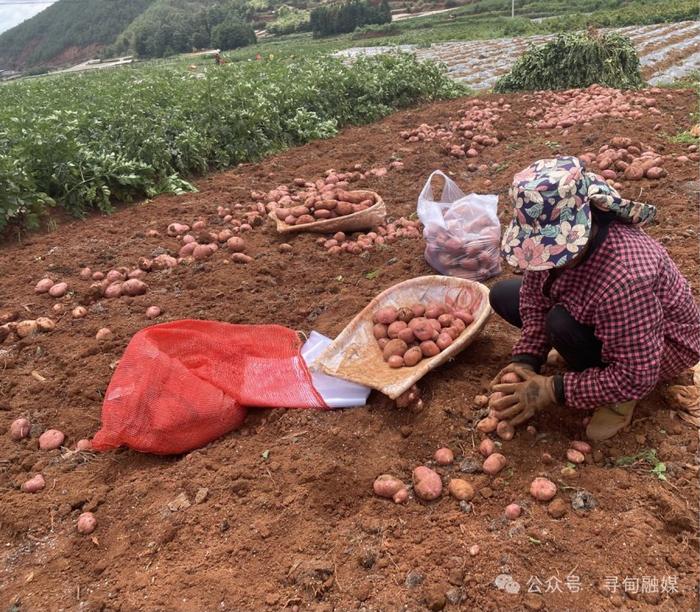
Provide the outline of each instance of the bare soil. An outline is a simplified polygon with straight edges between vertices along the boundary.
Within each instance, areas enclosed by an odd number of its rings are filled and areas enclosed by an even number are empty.
[[[421,411],[402,410],[374,392],[367,407],[335,411],[252,410],[243,428],[183,457],[156,457],[125,450],[103,454],[38,451],[37,436],[45,428],[64,430],[69,448],[98,430],[102,397],[115,364],[134,332],[150,324],[143,312],[152,303],[166,311],[159,321],[202,318],[249,324],[277,323],[308,333],[312,328],[332,337],[377,293],[402,280],[429,273],[421,240],[403,239],[365,257],[327,254],[309,234],[280,240],[270,223],[246,236],[255,261],[247,265],[226,264],[222,250],[203,263],[148,275],[148,295],[97,302],[83,321],[61,316],[54,332],[0,345],[0,607],[5,610],[168,611],[253,610],[439,610],[632,610],[686,611],[698,609],[697,431],[676,418],[657,390],[641,403],[631,427],[616,438],[596,447],[597,452],[569,478],[560,474],[570,440],[583,438],[582,414],[561,408],[535,419],[536,437],[522,431],[501,447],[509,466],[496,478],[460,472],[463,459],[478,459],[473,398],[506,362],[518,332],[494,316],[481,335],[462,355],[421,380],[425,406]],[[81,265],[103,270],[135,262],[160,247],[176,252],[179,243],[164,234],[167,223],[205,218],[217,224],[216,206],[250,202],[250,190],[267,190],[298,177],[317,178],[327,169],[385,166],[399,156],[405,168],[361,182],[382,195],[392,216],[410,216],[427,175],[437,168],[450,172],[466,191],[499,193],[503,222],[508,218],[507,188],[514,173],[532,161],[556,152],[577,154],[599,147],[615,135],[637,137],[672,157],[665,179],[624,184],[623,194],[659,205],[659,221],[648,233],[665,244],[699,296],[697,164],[674,161],[687,147],[669,142],[666,136],[688,128],[698,100],[689,90],[656,94],[663,113],[636,122],[622,118],[569,129],[568,134],[524,128],[532,97],[510,96],[514,113],[502,120],[503,142],[485,149],[477,161],[500,165],[486,172],[468,173],[465,162],[446,156],[437,142],[406,144],[399,131],[455,117],[464,101],[458,100],[401,112],[373,125],[346,129],[333,140],[319,141],[197,181],[200,193],[133,204],[112,215],[62,221],[54,231],[0,247],[0,311],[20,309],[24,317],[51,316],[52,299],[34,294],[33,285],[48,272],[69,281],[75,293],[64,299],[69,308],[84,298],[89,283],[77,278]],[[409,481],[413,467],[428,463],[439,446],[450,446],[458,457],[455,466],[437,468],[447,482],[453,475],[469,479],[478,490],[469,513],[446,495],[431,504],[412,499],[402,507],[372,495],[372,481],[386,471]],[[567,514],[556,520],[528,494],[529,482],[540,474],[557,481]],[[654,448],[666,469],[666,481],[656,478],[647,462],[618,466],[616,461]],[[25,415],[36,425],[31,439],[13,443],[7,433],[11,421]],[[76,533],[76,518],[82,511],[94,511],[99,525],[91,537]],[[191,502],[202,488],[209,489],[205,500],[184,510],[171,511],[167,504],[184,492]],[[34,495],[21,492],[18,485],[41,470],[47,489]],[[595,498],[595,509],[574,511],[569,498],[584,489]],[[115,340],[98,346],[94,333],[106,324],[115,332]],[[523,504],[523,516],[507,521],[502,512],[511,501]],[[291,254],[278,253],[277,245],[287,240],[294,246]],[[555,458],[550,466],[539,460],[545,450]],[[163,238],[146,237],[148,229],[159,229]]]

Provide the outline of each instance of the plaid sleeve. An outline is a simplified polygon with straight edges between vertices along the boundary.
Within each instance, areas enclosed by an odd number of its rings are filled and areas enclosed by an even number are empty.
[[[553,306],[553,302],[543,294],[542,288],[548,273],[538,272],[525,272],[523,276],[523,282],[520,289],[519,308],[521,318],[523,323],[521,337],[514,347],[512,353],[513,357],[520,355],[533,355],[540,363],[544,361],[550,348],[545,326],[546,315]]]
[[[585,409],[595,408],[603,405],[642,398],[652,390],[658,380],[664,343],[663,334],[663,309],[648,281],[629,281],[618,286],[601,300],[596,316],[595,333],[602,343],[602,360],[607,365],[603,368],[594,367],[581,372],[569,372],[564,375],[564,391],[567,406]]]

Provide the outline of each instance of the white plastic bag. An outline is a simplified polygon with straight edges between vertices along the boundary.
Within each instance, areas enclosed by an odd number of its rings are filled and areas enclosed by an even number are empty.
[[[431,174],[418,199],[417,214],[424,226],[424,237],[426,241],[425,258],[431,267],[443,274],[479,281],[501,273],[500,248],[500,224],[497,214],[498,195],[464,194],[454,181],[438,170]],[[440,200],[435,200],[432,187],[432,178],[437,175],[441,176],[445,182]]]
[[[365,405],[371,389],[365,386],[321,373],[315,367],[316,360],[331,343],[331,339],[313,330],[301,349],[301,355],[310,371],[312,378],[312,383],[327,405],[331,408],[356,407]]]

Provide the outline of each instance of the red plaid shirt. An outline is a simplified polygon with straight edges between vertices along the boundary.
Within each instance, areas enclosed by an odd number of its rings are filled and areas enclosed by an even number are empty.
[[[567,406],[585,409],[645,397],[659,381],[671,378],[698,362],[700,355],[700,312],[687,283],[663,247],[638,228],[620,223],[612,223],[604,240],[585,262],[575,268],[562,270],[551,285],[548,297],[542,291],[550,271],[525,272],[520,295],[520,312],[523,322],[522,335],[512,354],[528,354],[544,360],[550,348],[545,330],[545,316],[554,305],[561,304],[579,323],[594,327],[595,336],[602,342],[602,360],[606,368],[593,367],[581,372],[567,372],[564,376],[564,393]]]

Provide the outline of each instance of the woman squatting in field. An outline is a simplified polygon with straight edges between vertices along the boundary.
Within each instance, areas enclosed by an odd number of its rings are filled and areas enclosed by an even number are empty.
[[[573,157],[539,160],[515,176],[510,193],[514,203],[514,217],[502,240],[502,250],[509,264],[524,271],[523,278],[500,281],[491,290],[490,303],[496,313],[523,332],[513,350],[511,362],[496,378],[491,389],[504,395],[490,404],[498,417],[515,425],[525,422],[537,412],[559,404],[575,409],[594,409],[586,433],[590,439],[598,441],[612,437],[631,421],[636,402],[650,392],[660,380],[669,380],[698,362],[700,355],[700,312],[687,282],[663,247],[638,227],[654,218],[656,210],[653,206],[624,199],[602,177],[586,171],[579,159]],[[544,376],[538,373],[551,347],[565,360],[568,370],[564,375]],[[501,377],[508,372],[516,373],[521,382],[502,382]]]

